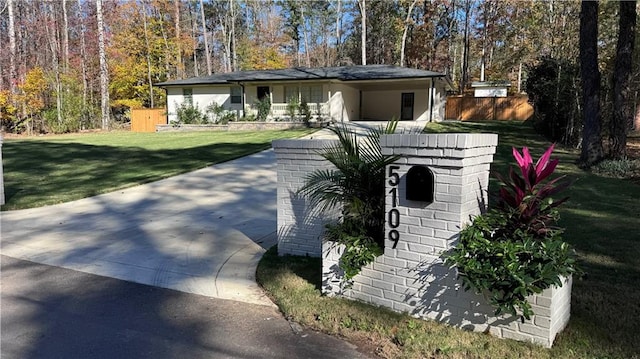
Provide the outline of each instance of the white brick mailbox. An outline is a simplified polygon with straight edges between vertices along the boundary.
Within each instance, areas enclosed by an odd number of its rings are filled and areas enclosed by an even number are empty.
[[[334,166],[318,154],[322,149],[338,143],[334,140],[311,139],[307,140],[295,139],[291,140],[276,140],[272,143],[277,159],[277,217],[278,255],[284,254],[320,257],[322,252],[321,246],[325,225],[337,219],[339,214],[321,213],[316,209],[310,207],[306,199],[296,194],[297,190],[303,186],[306,176],[315,170],[329,168]]]
[[[397,162],[387,167],[385,229],[386,240],[384,254],[362,270],[345,289],[338,263],[343,248],[329,242],[322,243],[323,267],[323,292],[328,295],[338,295],[382,306],[418,317],[435,320],[474,331],[487,331],[498,337],[535,342],[550,348],[557,333],[565,327],[569,319],[571,280],[566,280],[562,287],[548,289],[529,298],[535,315],[523,324],[518,318],[507,315],[498,317],[493,315],[494,310],[482,296],[463,290],[461,281],[456,278],[456,271],[444,265],[443,254],[455,245],[461,228],[486,209],[489,171],[497,143],[497,134],[431,134],[409,135],[382,135],[381,142],[383,154],[402,156]],[[302,145],[301,140],[286,140],[273,142],[278,156],[278,213],[279,253],[306,254],[315,255],[325,222],[336,219],[335,214],[328,216],[306,216],[314,220],[294,221],[295,213],[310,213],[309,209],[303,209],[305,203],[292,201],[291,193],[301,186],[308,171],[328,165],[316,152],[324,145],[318,140]],[[304,230],[309,223],[311,231]]]

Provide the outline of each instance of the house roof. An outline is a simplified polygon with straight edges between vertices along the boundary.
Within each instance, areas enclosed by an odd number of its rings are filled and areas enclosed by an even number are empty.
[[[223,84],[231,84],[241,82],[276,81],[309,80],[323,80],[334,79],[342,81],[352,81],[390,79],[417,79],[422,78],[445,77],[445,74],[436,72],[389,65],[357,65],[350,66],[315,68],[298,67],[286,69],[264,70],[240,71],[228,73],[223,73],[180,80],[168,81],[156,84],[157,86],[164,87],[192,85]]]

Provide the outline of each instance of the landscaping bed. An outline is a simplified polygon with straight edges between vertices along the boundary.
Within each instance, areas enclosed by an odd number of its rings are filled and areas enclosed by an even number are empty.
[[[640,315],[640,288],[636,285],[640,279],[640,244],[638,233],[640,226],[640,185],[632,179],[611,178],[602,173],[581,171],[575,164],[580,154],[577,149],[556,147],[553,157],[561,159],[556,173],[569,177],[573,183],[565,193],[570,198],[560,210],[560,226],[567,229],[563,238],[577,250],[579,264],[585,273],[584,278],[574,278],[571,305],[571,317],[568,327],[558,335],[551,350],[530,344],[498,339],[487,334],[467,332],[431,321],[422,321],[384,309],[344,299],[323,297],[320,293],[321,260],[303,257],[278,257],[274,248],[266,254],[258,269],[257,278],[283,312],[286,317],[315,329],[341,336],[360,344],[383,357],[430,358],[638,358],[640,351],[640,323],[636,320]],[[493,171],[504,173],[512,161],[512,147],[528,146],[537,158],[550,144],[535,133],[527,124],[511,123],[448,123],[429,125],[429,131],[448,132],[490,132],[499,134],[499,144],[492,167]],[[494,191],[499,187],[493,178],[489,187]]]

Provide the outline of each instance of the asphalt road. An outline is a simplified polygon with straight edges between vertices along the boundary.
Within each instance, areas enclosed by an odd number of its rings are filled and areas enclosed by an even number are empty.
[[[1,256],[1,328],[0,357],[4,359],[45,358],[152,358],[156,359],[169,358],[368,358],[352,345],[333,337],[292,326],[275,308],[208,297],[134,283]]]

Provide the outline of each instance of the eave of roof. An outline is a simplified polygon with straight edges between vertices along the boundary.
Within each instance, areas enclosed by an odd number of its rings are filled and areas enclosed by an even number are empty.
[[[156,86],[165,87],[193,85],[217,85],[247,82],[282,81],[327,80],[354,81],[392,79],[413,79],[439,77],[445,77],[444,73],[387,65],[357,65],[351,66],[316,68],[306,68],[302,67],[286,69],[241,71],[211,75],[180,80],[168,81],[156,84]]]

